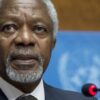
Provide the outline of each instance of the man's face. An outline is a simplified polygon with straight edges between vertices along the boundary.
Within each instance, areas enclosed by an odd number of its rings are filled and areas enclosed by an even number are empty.
[[[0,73],[3,78],[8,81],[13,81],[21,83],[28,83],[35,82],[40,79],[43,73],[43,72],[46,68],[50,59],[51,51],[53,47],[54,43],[53,32],[53,27],[52,22],[49,15],[46,7],[42,1],[43,0],[3,0],[3,3],[1,3],[0,12]]]

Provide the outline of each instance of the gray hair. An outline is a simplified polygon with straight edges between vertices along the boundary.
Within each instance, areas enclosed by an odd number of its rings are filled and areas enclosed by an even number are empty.
[[[50,1],[52,0],[43,0],[43,1],[47,7],[49,15],[50,15],[51,19],[53,22],[53,27],[54,39],[56,35],[56,34],[58,31],[58,18],[56,10],[52,2]]]

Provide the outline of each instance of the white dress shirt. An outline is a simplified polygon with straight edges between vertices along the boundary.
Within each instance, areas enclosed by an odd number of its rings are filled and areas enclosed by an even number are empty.
[[[14,100],[18,97],[24,94],[24,93],[15,87],[10,84],[4,80],[5,79],[0,78],[0,87],[6,96],[7,96],[8,100]],[[43,80],[41,80],[39,84],[35,89],[33,89],[35,90],[30,93],[29,94],[35,97],[39,100],[45,100],[45,96],[44,89]]]

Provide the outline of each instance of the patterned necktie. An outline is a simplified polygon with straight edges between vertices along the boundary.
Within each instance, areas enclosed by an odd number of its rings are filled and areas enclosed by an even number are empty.
[[[34,97],[30,95],[24,96],[24,95],[19,97],[15,100],[39,100]]]

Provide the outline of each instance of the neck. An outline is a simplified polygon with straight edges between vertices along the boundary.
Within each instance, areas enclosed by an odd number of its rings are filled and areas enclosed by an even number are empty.
[[[34,83],[26,83],[28,84],[24,83],[14,84],[14,86],[20,90],[25,93],[29,93],[33,91],[38,85],[40,82],[40,80]]]

